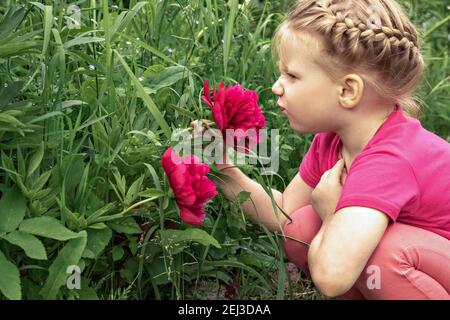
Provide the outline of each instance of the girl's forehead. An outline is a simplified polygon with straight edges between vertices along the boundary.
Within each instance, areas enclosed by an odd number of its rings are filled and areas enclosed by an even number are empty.
[[[319,44],[318,40],[311,36],[305,33],[303,34],[291,34],[294,32],[288,31],[288,34],[283,35],[280,39],[278,47],[278,51],[279,59],[280,66],[284,66],[292,64],[302,64],[312,62],[315,55],[319,54]]]

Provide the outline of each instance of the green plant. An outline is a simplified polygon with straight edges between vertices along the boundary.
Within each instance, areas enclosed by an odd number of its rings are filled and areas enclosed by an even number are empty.
[[[321,297],[307,280],[290,281],[280,237],[252,225],[245,218],[238,205],[218,196],[206,206],[208,213],[202,228],[192,228],[181,223],[175,206],[169,199],[168,185],[160,165],[160,156],[170,144],[171,133],[178,128],[186,128],[193,119],[206,118],[208,111],[199,100],[204,78],[214,82],[238,83],[257,92],[269,127],[280,129],[280,168],[277,176],[261,176],[255,166],[243,165],[242,170],[265,186],[283,190],[288,181],[294,176],[311,140],[311,136],[297,136],[289,127],[285,118],[279,114],[270,88],[278,72],[271,59],[271,36],[293,1],[231,1],[203,0],[123,1],[89,0],[77,2],[81,9],[79,28],[67,22],[76,16],[68,11],[71,1],[47,1],[36,2],[7,0],[0,4],[0,270],[0,299],[166,299],[220,297],[239,298],[316,299]],[[448,57],[449,11],[445,0],[428,1],[404,0],[409,12],[423,33],[428,70],[419,94],[423,101],[422,124],[449,141],[449,61]],[[66,285],[70,265],[78,266],[81,273],[81,290],[71,290]]]

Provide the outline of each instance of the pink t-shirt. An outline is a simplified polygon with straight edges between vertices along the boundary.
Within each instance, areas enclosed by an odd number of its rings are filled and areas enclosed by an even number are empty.
[[[419,121],[406,115],[399,105],[382,125],[361,152],[355,158],[348,172],[336,210],[351,206],[359,206],[372,208],[385,213],[391,220],[419,227],[434,232],[450,240],[450,143],[422,127]],[[342,143],[337,133],[328,132],[316,134],[309,149],[300,165],[299,172],[303,180],[313,188],[317,185],[323,173],[335,165],[339,157],[339,153]]]

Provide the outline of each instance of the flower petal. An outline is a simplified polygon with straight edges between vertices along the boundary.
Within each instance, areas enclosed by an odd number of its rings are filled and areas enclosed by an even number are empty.
[[[181,164],[179,165],[175,165],[172,170],[168,175],[170,183],[175,195],[181,191],[185,186],[190,184],[191,177],[188,173],[188,169],[186,165],[185,164]]]
[[[172,147],[171,147],[167,149],[162,156],[161,161],[163,168],[167,175],[172,170],[174,163],[173,159],[177,157],[177,156],[176,152],[174,152]]]
[[[181,205],[186,206],[190,206],[194,205],[197,201],[197,197],[194,190],[189,186],[185,186],[187,187],[183,189],[180,189],[176,195],[176,202]]]
[[[186,223],[193,225],[200,225],[203,221],[206,215],[206,214],[203,209],[198,209],[185,207],[181,206],[183,207],[179,207],[180,211],[180,218]]]
[[[205,79],[204,82],[204,87],[202,99],[211,109],[213,106],[213,101],[212,103],[209,89],[209,84],[207,79]]]

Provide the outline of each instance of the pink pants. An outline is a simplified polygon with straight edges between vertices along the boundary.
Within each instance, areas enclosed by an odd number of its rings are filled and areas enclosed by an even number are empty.
[[[390,223],[381,240],[355,284],[342,298],[347,299],[440,299],[450,300],[450,241],[443,237],[423,229],[399,223]],[[291,214],[292,222],[287,221],[283,228],[286,235],[305,242],[310,243],[320,229],[322,222],[312,207],[309,205],[296,210]],[[308,247],[304,244],[286,238],[284,245],[288,259],[307,275],[310,276],[307,259]]]

